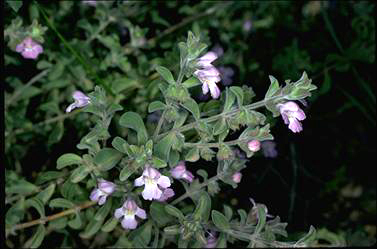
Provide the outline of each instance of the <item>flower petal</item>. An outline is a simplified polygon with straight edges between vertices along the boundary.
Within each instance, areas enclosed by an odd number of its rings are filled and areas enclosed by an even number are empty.
[[[99,205],[103,205],[106,201],[107,195],[102,195],[99,199],[98,203]]]
[[[124,216],[124,211],[123,207],[116,209],[114,214],[115,218],[119,219],[120,218],[123,216]]]
[[[161,197],[162,193],[162,191],[158,188],[157,183],[153,184],[154,183],[148,183],[150,184],[146,184],[144,190],[143,189],[142,195],[145,200],[149,200],[158,199]]]
[[[145,210],[141,209],[142,208],[137,207],[136,214],[137,216],[143,219],[146,219],[147,217]]]
[[[68,113],[72,111],[73,109],[77,108],[76,103],[74,103],[70,104],[66,109],[67,114]]]
[[[137,226],[137,222],[134,216],[135,215],[125,215],[124,218],[121,223],[123,228],[126,229],[135,229]]]
[[[210,85],[209,83],[209,87],[211,94],[212,98],[216,99],[219,98],[220,94],[220,90],[216,84],[215,83],[211,83]]]
[[[94,201],[98,201],[99,198],[101,194],[102,193],[98,190],[100,189],[95,189],[91,192],[90,196],[90,200]]]
[[[171,184],[170,179],[166,176],[162,175],[158,178],[157,183],[157,184],[163,188],[168,188]]]
[[[140,177],[135,179],[134,184],[134,186],[141,186],[145,184],[144,178],[145,177],[141,176]]]
[[[207,83],[205,82],[203,82],[202,86],[202,90],[203,94],[207,94],[209,92],[209,88]]]

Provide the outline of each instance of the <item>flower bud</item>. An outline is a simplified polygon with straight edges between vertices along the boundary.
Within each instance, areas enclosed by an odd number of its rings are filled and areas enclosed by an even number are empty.
[[[235,183],[239,183],[241,181],[242,175],[240,172],[235,172],[237,173],[233,174],[232,179]]]
[[[248,147],[250,151],[255,152],[259,151],[260,149],[260,142],[257,140],[252,140],[248,142]]]

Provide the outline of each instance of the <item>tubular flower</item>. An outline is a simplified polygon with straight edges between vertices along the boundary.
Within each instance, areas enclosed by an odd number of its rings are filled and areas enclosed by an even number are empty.
[[[43,47],[39,44],[33,41],[31,37],[26,37],[21,43],[16,46],[16,51],[20,53],[21,53],[24,58],[32,59],[36,59],[37,58],[39,54],[43,52]]]
[[[99,205],[103,205],[106,201],[106,198],[110,195],[115,191],[115,186],[117,186],[113,183],[102,179],[100,179],[98,183],[98,188],[94,189],[91,193],[90,196],[90,200],[97,202],[98,202]]]
[[[203,94],[207,94],[209,90],[210,91],[212,98],[217,99],[220,95],[220,90],[216,84],[218,82],[221,80],[220,76],[220,72],[211,64],[217,57],[216,53],[212,52],[208,52],[197,60],[197,64],[201,69],[195,70],[194,74],[202,83],[202,90]]]
[[[302,109],[294,102],[290,101],[283,104],[278,104],[277,106],[279,109],[285,124],[289,124],[288,127],[292,132],[296,133],[302,131],[302,125],[299,121],[305,120],[306,116]]]
[[[156,201],[163,202],[172,197],[175,195],[175,191],[174,193],[173,189],[169,188],[165,188],[167,189],[164,189],[162,194],[160,198]]]
[[[169,187],[171,184],[170,179],[166,176],[160,174],[157,170],[153,168],[148,166],[143,172],[142,176],[138,177],[140,178],[135,179],[134,184],[136,186],[140,186],[145,185],[145,187],[142,193],[143,198],[146,200],[160,199],[163,193],[164,192],[160,189],[165,189]]]
[[[206,243],[205,248],[216,248],[217,240],[217,238],[215,234],[209,233],[209,236],[207,238],[207,245]]]
[[[176,179],[183,179],[191,183],[193,180],[194,176],[190,171],[186,170],[186,168],[184,162],[185,161],[181,161],[178,165],[171,170],[172,177]]]
[[[114,213],[115,218],[119,219],[122,217],[124,217],[122,221],[121,222],[123,228],[126,229],[134,229],[136,228],[138,223],[135,217],[135,215],[142,219],[146,219],[147,217],[145,210],[139,208],[135,202],[135,201],[129,199],[124,202],[124,203],[122,207],[115,210],[115,215]]]
[[[72,111],[73,109],[86,106],[87,105],[90,103],[90,98],[80,91],[75,91],[72,95],[75,101],[66,108],[66,112],[68,113]]]
[[[252,140],[248,142],[248,147],[250,151],[255,152],[259,151],[260,149],[260,141],[256,140]]]
[[[239,183],[241,181],[242,175],[240,172],[235,172],[237,173],[233,174],[232,179],[235,183]]]

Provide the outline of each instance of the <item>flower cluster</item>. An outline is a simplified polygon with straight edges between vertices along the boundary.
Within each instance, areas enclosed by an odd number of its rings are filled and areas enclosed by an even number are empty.
[[[216,53],[212,52],[207,52],[206,54],[201,57],[197,60],[197,66],[201,69],[195,70],[194,74],[202,83],[202,90],[203,94],[207,94],[210,91],[212,98],[216,99],[219,98],[220,94],[220,90],[217,85],[216,83],[217,83],[221,80],[220,76],[220,72],[211,64],[213,61],[217,59],[217,57]]]

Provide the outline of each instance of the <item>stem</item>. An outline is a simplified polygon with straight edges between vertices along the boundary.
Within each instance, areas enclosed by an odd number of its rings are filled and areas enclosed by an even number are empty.
[[[29,128],[20,128],[13,131],[12,133],[15,135],[22,133],[25,131],[35,129],[35,127],[41,126],[56,122],[62,120],[63,120],[66,118],[71,117],[81,112],[83,110],[77,110],[73,112],[60,115],[57,116],[43,121],[36,124]],[[6,133],[5,135],[7,135]]]
[[[74,213],[92,206],[96,204],[96,202],[90,201],[89,201],[77,206],[76,206],[72,208],[53,215],[42,218],[28,222],[20,224],[15,225],[10,229],[13,231],[14,231],[30,227],[36,225],[41,224],[45,224],[46,222],[54,220]]]
[[[245,139],[237,139],[230,141],[219,143],[185,143],[184,146],[187,147],[202,147],[217,148],[221,145],[219,144],[225,144],[230,146],[238,144],[240,142],[244,141],[248,141],[251,139],[247,138]]]
[[[86,40],[85,44],[89,44],[92,40],[96,39],[99,33],[103,31],[110,23],[114,21],[115,20],[111,17],[109,17],[98,29],[97,31],[88,38],[88,40]]]
[[[190,195],[194,194],[198,192],[204,187],[210,184],[211,182],[216,181],[223,175],[221,174],[219,175],[217,175],[207,180],[198,186],[197,189],[191,192],[186,192],[186,193],[182,195],[178,198],[171,202],[171,205],[174,205],[190,196]]]
[[[164,110],[160,118],[157,126],[153,136],[153,140],[155,141],[157,136],[159,133],[162,126],[163,122],[165,118],[166,112],[166,110]]]
[[[189,130],[195,127],[199,121],[208,123],[211,122],[215,121],[220,118],[223,117],[230,117],[235,114],[239,111],[239,107],[234,107],[229,111],[225,112],[206,118],[196,121],[192,122],[177,129],[174,130],[180,132],[181,132]],[[286,96],[276,96],[266,100],[266,99],[262,100],[246,106],[244,106],[247,110],[251,110],[256,109],[263,106],[269,101],[278,101],[282,99]],[[170,132],[166,132],[159,135],[158,134],[157,139],[159,139],[167,135]]]
[[[19,97],[24,90],[36,82],[37,82],[47,74],[50,70],[51,69],[47,69],[34,76],[32,79],[28,80],[30,81],[18,90],[6,101],[5,105],[5,109],[15,100]]]

